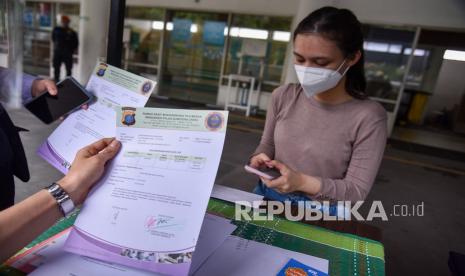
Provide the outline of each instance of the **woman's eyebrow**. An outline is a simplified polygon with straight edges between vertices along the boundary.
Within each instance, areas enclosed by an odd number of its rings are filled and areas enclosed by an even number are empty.
[[[293,50],[293,54],[299,58],[305,59],[304,56],[303,56],[300,54],[294,51]]]
[[[309,59],[314,60],[324,60],[326,61],[331,59],[330,57],[324,56],[311,56],[313,57],[309,57]],[[293,54],[299,58],[306,59],[304,56],[294,51]]]

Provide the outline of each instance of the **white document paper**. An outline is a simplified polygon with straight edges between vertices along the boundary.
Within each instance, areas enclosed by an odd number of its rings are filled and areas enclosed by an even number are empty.
[[[226,240],[207,260],[194,274],[199,276],[208,275],[248,276],[265,275],[276,275],[287,262],[292,258],[306,265],[310,266],[323,272],[328,273],[328,269],[329,265],[328,260],[296,252],[291,251],[235,236],[229,236]]]
[[[67,276],[71,275],[80,276],[121,276],[125,275],[132,276],[148,276],[154,274],[146,271],[129,268],[123,266],[100,261],[86,257],[66,252],[62,249],[70,229],[66,229],[42,243],[37,245],[7,265],[9,265],[29,275],[38,276]]]
[[[33,271],[28,275],[37,276],[47,276],[51,275],[58,276],[67,276],[71,275],[80,276],[121,276],[125,275],[144,276],[153,275],[155,273],[97,260],[87,257],[74,254],[63,251],[63,247],[69,231],[65,230],[65,232],[59,234],[51,241],[37,248],[12,264],[12,266],[26,273]],[[237,227],[229,222],[230,220],[206,213],[202,226],[197,246],[192,261],[191,271],[196,270],[224,241]]]
[[[116,133],[114,106],[144,107],[154,89],[156,82],[128,72],[104,63],[100,63],[96,67],[93,72],[86,87],[87,90],[93,93],[96,97],[97,101],[90,105],[88,110],[80,110],[70,114],[38,149],[38,154],[48,162],[62,172],[66,174],[78,150],[104,137],[114,137]]]
[[[171,275],[187,275],[218,168],[224,143],[228,112],[218,111],[142,108],[117,108],[117,138],[123,143],[120,152],[108,167],[106,174],[88,197],[75,223],[75,227],[67,241],[66,250],[99,259]],[[127,115],[135,118],[135,124],[127,124]]]
[[[62,253],[29,274],[31,276],[83,276],[151,276],[155,274],[148,271],[140,270],[106,262],[66,252],[62,252]]]
[[[192,275],[207,259],[230,235],[237,227],[236,225],[232,224],[230,220],[217,216],[209,214],[206,214],[203,222],[201,230],[199,236],[197,245],[194,252],[191,265],[189,274]]]
[[[217,184],[215,185],[214,185],[211,197],[219,199],[230,202],[235,203],[239,201],[245,201],[251,203],[255,201],[261,201],[263,200],[263,196],[256,194],[240,190],[225,186]]]

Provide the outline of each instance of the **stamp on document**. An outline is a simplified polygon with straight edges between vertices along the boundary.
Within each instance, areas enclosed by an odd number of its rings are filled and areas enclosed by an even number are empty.
[[[149,81],[144,82],[141,88],[141,93],[144,95],[146,95],[150,93],[153,86],[152,82],[148,80]]]
[[[224,117],[222,113],[218,112],[212,112],[208,114],[205,120],[205,124],[206,128],[212,131],[216,131],[221,129],[223,127],[224,121]]]
[[[96,75],[100,77],[103,77],[107,68],[108,68],[108,65],[104,63],[100,63],[97,70]]]

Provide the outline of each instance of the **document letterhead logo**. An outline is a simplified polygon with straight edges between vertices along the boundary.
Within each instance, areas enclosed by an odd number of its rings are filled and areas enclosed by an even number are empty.
[[[136,114],[136,108],[130,107],[122,107],[122,115],[121,122],[123,125],[130,126],[134,125],[136,122],[135,118]]]
[[[141,88],[141,92],[144,96],[145,95],[149,94],[151,90],[153,85],[151,81],[148,81],[144,82]]]
[[[100,63],[96,73],[97,76],[102,77],[103,77],[108,66],[108,65],[104,63]]]
[[[212,131],[216,131],[221,129],[223,127],[224,121],[224,117],[222,113],[218,112],[213,112],[208,114],[205,120],[205,124],[206,128]]]

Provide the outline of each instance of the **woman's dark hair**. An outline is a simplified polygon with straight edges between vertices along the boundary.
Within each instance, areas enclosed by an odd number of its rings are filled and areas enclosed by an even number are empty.
[[[315,33],[320,35],[335,42],[338,47],[346,58],[353,58],[357,51],[361,51],[361,56],[358,62],[349,69],[346,74],[346,82],[345,87],[349,94],[354,97],[362,100],[368,96],[365,91],[366,83],[364,67],[363,34],[361,24],[356,17],[350,10],[344,9],[340,9],[333,7],[323,7],[312,12],[299,23],[293,34],[294,41],[297,35]]]

